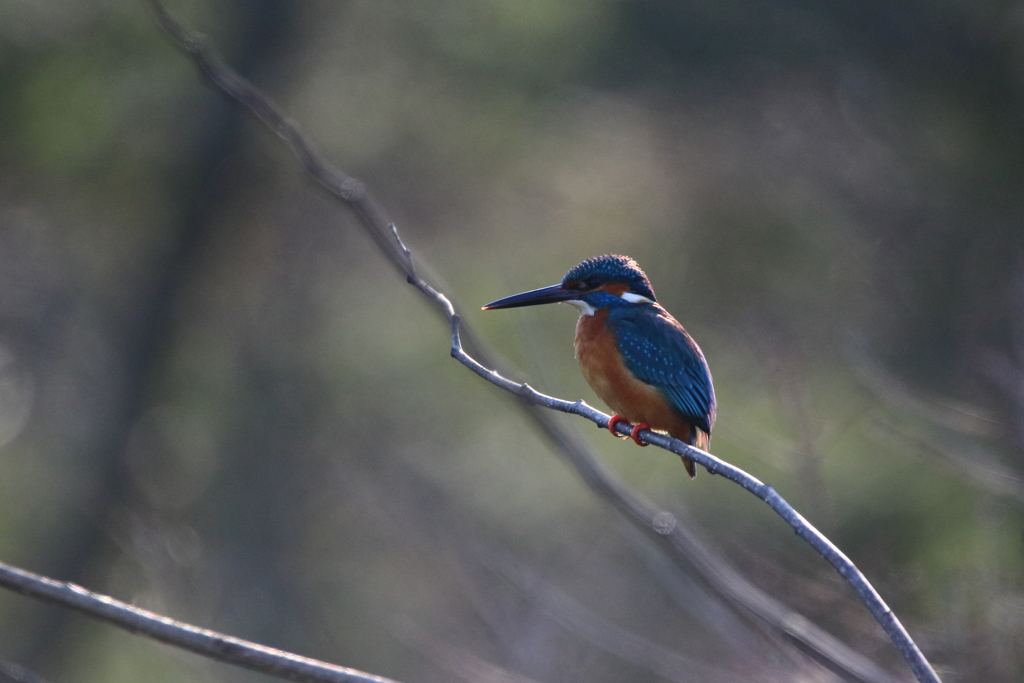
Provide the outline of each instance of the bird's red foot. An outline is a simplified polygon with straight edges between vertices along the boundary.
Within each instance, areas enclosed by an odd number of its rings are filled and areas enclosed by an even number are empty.
[[[646,429],[650,430],[650,424],[646,422],[643,422],[633,427],[632,431],[630,436],[637,445],[645,447],[650,444],[640,441],[639,436],[639,431]]]
[[[618,414],[614,414],[609,421],[606,428],[610,431],[613,436],[618,437],[625,438],[629,438],[628,436],[620,435],[615,429],[616,425],[621,422],[625,422],[627,424],[631,424],[625,418]]]

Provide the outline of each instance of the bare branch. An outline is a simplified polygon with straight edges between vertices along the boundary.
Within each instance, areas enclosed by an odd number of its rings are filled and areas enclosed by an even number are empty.
[[[157,0],[149,0],[159,23],[217,88],[248,108],[253,114],[286,142],[307,172],[333,196],[351,206],[390,263],[449,320],[452,356],[485,380],[519,398],[542,431],[559,446],[591,488],[615,504],[631,521],[664,538],[668,546],[679,552],[685,544],[673,535],[679,527],[670,513],[660,511],[631,492],[607,473],[583,447],[541,408],[579,415],[605,428],[610,417],[581,401],[569,402],[540,393],[524,383],[517,383],[490,369],[486,354],[478,352],[482,363],[465,352],[460,335],[460,319],[448,298],[417,275],[411,255],[381,206],[368,194],[365,184],[334,169],[322,159],[290,120],[266,97],[209,51],[201,37],[188,31],[170,17]],[[81,589],[0,565],[5,587],[68,606],[127,629],[219,659],[254,668],[255,658],[266,656],[275,668],[259,670],[293,680],[382,681],[386,679],[327,665],[179,623]],[[938,683],[939,678],[895,615],[849,558],[791,507],[771,486],[704,451],[657,433],[643,430],[641,438],[675,454],[686,457],[745,488],[766,503],[849,582],[904,657],[920,682]],[[809,645],[814,642],[807,634],[824,635],[808,623],[786,629],[795,640]],[[821,642],[816,650],[825,657],[837,644]],[[331,672],[335,677],[315,677],[318,671]],[[617,431],[628,436],[629,428],[618,425]],[[843,668],[843,662],[833,658],[832,665]],[[846,650],[855,663],[860,656]]]
[[[105,621],[126,630],[220,661],[288,680],[304,683],[396,683],[389,679],[303,657],[180,622],[133,606],[104,595],[94,593],[74,584],[56,581],[0,563],[0,585],[22,594],[66,607]]]
[[[370,197],[364,185],[334,169],[317,154],[292,123],[259,91],[212,54],[199,36],[185,30],[169,16],[157,0],[151,0],[161,24],[218,88],[247,107],[290,146],[305,169],[334,196],[352,206],[389,260],[401,270],[408,281],[446,314],[450,327],[452,357],[489,382],[517,396],[530,405],[578,415],[594,422],[601,427],[607,427],[610,417],[579,400],[570,402],[543,394],[524,383],[518,383],[483,365],[464,351],[460,337],[460,319],[448,298],[416,275],[411,255],[401,240],[396,226],[385,218],[385,212]],[[743,487],[765,502],[791,526],[796,533],[831,563],[854,588],[870,611],[903,655],[920,681],[938,682],[939,678],[898,619],[851,560],[806,520],[773,489],[742,470],[678,440],[646,430],[640,433],[645,441],[697,462],[713,474],[719,474]],[[607,494],[616,489],[616,482],[596,467],[582,474],[592,486]],[[619,507],[646,517],[643,505],[620,489],[616,497]],[[557,428],[554,422],[543,420],[541,426],[551,436]],[[619,433],[628,436],[630,429],[621,423],[615,427]],[[653,517],[649,517],[650,528],[658,529]]]

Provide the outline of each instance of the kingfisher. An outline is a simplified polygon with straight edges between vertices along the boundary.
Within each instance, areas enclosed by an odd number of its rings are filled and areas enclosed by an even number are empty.
[[[626,422],[632,426],[631,437],[640,447],[648,445],[639,439],[639,432],[644,429],[667,432],[671,436],[706,451],[716,416],[716,401],[709,367],[700,348],[679,322],[657,302],[651,283],[636,261],[624,255],[605,255],[588,259],[569,270],[560,283],[497,300],[482,308],[490,310],[560,302],[570,304],[580,312],[575,334],[575,353],[585,379],[595,392],[615,413],[607,425],[614,436],[617,423]],[[691,478],[695,476],[695,462],[683,456],[683,462]]]

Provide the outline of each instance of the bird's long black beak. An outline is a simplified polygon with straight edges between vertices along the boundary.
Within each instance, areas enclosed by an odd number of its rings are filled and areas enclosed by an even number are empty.
[[[530,291],[504,298],[483,306],[483,310],[502,309],[568,301],[579,298],[580,292],[564,289],[561,284],[554,285]]]

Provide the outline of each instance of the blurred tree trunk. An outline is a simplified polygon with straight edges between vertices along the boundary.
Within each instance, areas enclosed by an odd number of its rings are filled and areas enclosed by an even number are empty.
[[[135,292],[128,323],[114,342],[124,373],[113,393],[113,403],[105,413],[110,419],[99,431],[87,457],[96,464],[98,488],[87,507],[78,508],[79,514],[49,546],[52,554],[38,570],[65,581],[88,585],[115,563],[120,551],[112,539],[111,522],[123,512],[143,512],[144,501],[136,494],[125,461],[126,447],[132,428],[152,405],[152,392],[159,382],[175,338],[178,306],[214,235],[220,210],[253,179],[242,161],[244,111],[212,90],[204,99],[190,130],[199,130],[193,146],[181,152],[191,158],[178,166],[184,170],[174,181],[173,206],[181,211],[171,222],[173,233],[167,247],[148,268],[149,281]],[[258,82],[261,69],[281,62],[296,9],[293,4],[280,0],[253,0],[235,3],[223,12],[233,14],[233,20],[221,22],[238,30],[229,42],[236,47],[228,56],[243,75]],[[69,666],[79,649],[75,645],[92,625],[81,623],[69,611],[46,607],[45,617],[34,625],[27,652],[20,658],[27,666],[57,680],[74,680]]]

